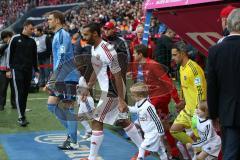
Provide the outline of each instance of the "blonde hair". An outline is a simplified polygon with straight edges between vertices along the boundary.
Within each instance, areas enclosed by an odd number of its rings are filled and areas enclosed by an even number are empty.
[[[131,93],[140,98],[144,98],[148,97],[148,89],[147,85],[142,82],[138,82],[138,83],[133,84],[131,88],[130,89]]]
[[[202,100],[198,103],[200,104],[198,105],[200,110],[205,113],[206,113],[207,117],[208,115],[208,105],[206,100]]]

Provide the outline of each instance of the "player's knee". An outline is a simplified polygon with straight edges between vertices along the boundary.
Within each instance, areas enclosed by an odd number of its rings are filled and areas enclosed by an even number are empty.
[[[197,155],[196,158],[196,160],[204,160],[206,158],[204,158],[199,155]]]
[[[170,133],[175,139],[177,136],[181,131],[175,130],[174,128],[172,129],[171,127],[170,132]]]
[[[174,125],[173,124],[170,128],[170,130],[169,130],[171,134],[175,132],[179,132],[178,131]]]
[[[129,120],[118,120],[115,125],[118,126],[120,126],[124,128],[128,127],[132,122]]]
[[[95,120],[93,120],[92,123],[92,129],[98,131],[102,131],[103,129],[103,123]]]

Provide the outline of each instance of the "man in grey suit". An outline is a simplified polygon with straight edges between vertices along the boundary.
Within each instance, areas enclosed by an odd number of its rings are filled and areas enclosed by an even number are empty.
[[[209,117],[215,121],[219,120],[222,127],[223,134],[222,138],[223,144],[223,160],[240,160],[240,9],[234,9],[230,14],[227,19],[227,27],[230,32],[230,35],[224,38],[223,41],[214,46],[209,49],[208,68],[208,76],[207,81],[208,83],[207,96],[209,108]]]

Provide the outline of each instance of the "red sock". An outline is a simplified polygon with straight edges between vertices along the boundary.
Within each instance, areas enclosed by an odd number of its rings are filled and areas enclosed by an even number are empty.
[[[171,148],[172,154],[172,156],[177,157],[179,156],[179,152],[177,148],[175,140],[172,136],[169,131],[165,131],[165,134],[167,138],[167,141]]]

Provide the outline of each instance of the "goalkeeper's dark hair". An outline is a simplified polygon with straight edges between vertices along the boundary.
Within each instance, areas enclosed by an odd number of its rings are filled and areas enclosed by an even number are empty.
[[[54,18],[60,20],[58,21],[62,24],[65,24],[65,17],[63,13],[57,10],[50,12],[49,15],[53,15]]]

